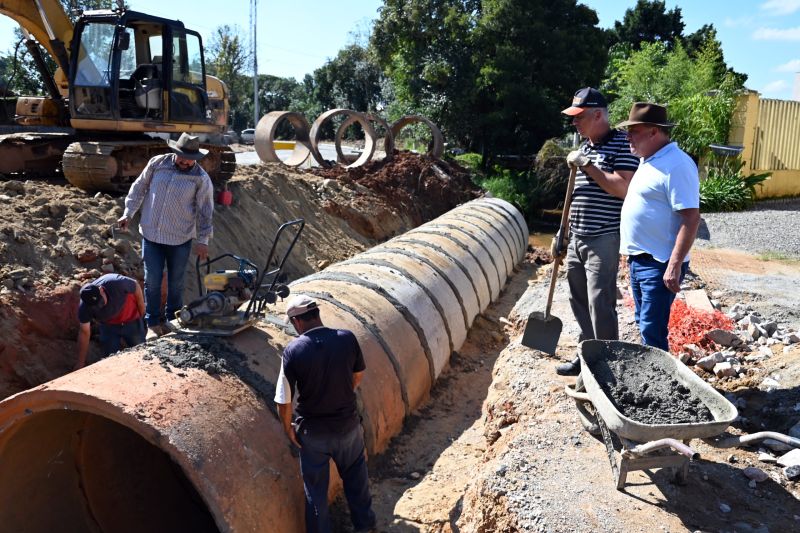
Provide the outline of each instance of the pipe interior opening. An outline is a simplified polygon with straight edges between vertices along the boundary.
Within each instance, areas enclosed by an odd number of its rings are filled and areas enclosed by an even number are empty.
[[[31,533],[69,532],[114,533],[131,532],[219,532],[214,519],[197,491],[178,465],[163,451],[129,428],[101,416],[75,411],[47,411],[32,415],[20,422],[17,428],[8,428],[6,438],[0,444],[0,464],[4,465],[0,472],[0,522],[3,531],[25,531]]]

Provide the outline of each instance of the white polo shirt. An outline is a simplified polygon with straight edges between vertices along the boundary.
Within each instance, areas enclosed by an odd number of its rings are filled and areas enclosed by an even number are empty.
[[[671,255],[682,219],[676,211],[699,207],[699,179],[697,167],[691,158],[677,146],[676,142],[670,142],[650,157],[642,160],[630,183],[621,211],[620,239],[620,253],[626,255],[651,254],[658,262],[667,263]],[[684,261],[690,260],[688,253]]]

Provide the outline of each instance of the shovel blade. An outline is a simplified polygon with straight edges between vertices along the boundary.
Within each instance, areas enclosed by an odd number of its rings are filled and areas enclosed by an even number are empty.
[[[551,315],[550,317],[546,318],[543,312],[534,312],[528,318],[521,342],[522,345],[532,349],[541,351],[550,355],[555,355],[556,350],[562,329],[562,323],[560,319]]]

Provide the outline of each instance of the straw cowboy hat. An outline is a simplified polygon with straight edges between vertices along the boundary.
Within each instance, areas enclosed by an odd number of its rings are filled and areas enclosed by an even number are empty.
[[[168,141],[168,144],[171,149],[182,158],[194,160],[200,160],[208,154],[208,150],[200,148],[199,138],[188,134],[184,132],[177,141]]]

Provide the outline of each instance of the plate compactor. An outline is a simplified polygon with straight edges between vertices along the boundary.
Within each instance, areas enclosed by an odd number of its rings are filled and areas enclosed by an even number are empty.
[[[196,267],[199,297],[178,311],[175,318],[166,324],[172,332],[220,336],[231,336],[251,326],[260,318],[264,317],[267,304],[274,304],[278,297],[285,298],[290,294],[289,287],[279,281],[285,263],[306,224],[302,218],[282,224],[275,235],[264,269],[260,269],[250,261],[230,253],[226,253],[201,263],[198,256]],[[224,259],[237,263],[237,269],[211,270],[211,266]],[[286,230],[288,246],[279,261],[275,256],[277,245]],[[201,271],[204,267],[207,272],[202,276]]]

